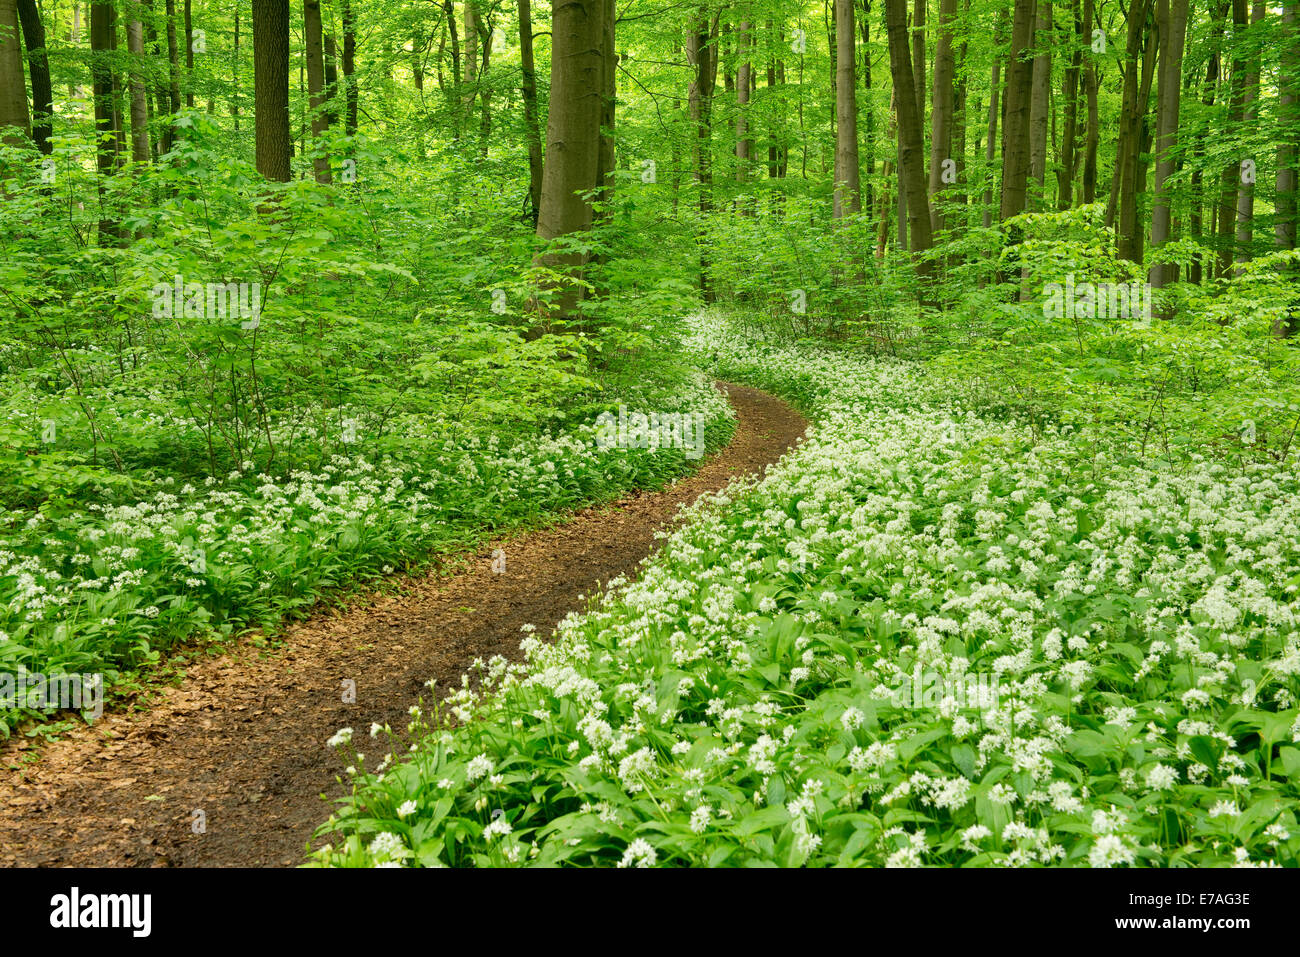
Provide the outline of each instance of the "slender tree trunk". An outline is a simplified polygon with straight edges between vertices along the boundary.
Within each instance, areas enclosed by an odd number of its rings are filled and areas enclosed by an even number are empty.
[[[130,87],[130,101],[132,152],[132,160],[136,163],[147,163],[151,157],[146,86],[147,63],[144,56],[144,41],[143,26],[140,16],[140,3],[136,0],[129,0],[131,16],[127,26],[128,50],[131,56]]]
[[[752,72],[750,41],[750,23],[744,19],[738,23],[736,35],[737,55],[739,62],[737,70],[736,95],[737,112],[735,121],[736,137],[735,151],[736,161],[735,179],[741,184],[748,179],[753,150],[753,140],[749,131],[749,109]],[[739,208],[743,211],[747,206],[742,198]]]
[[[1156,166],[1151,231],[1151,247],[1156,250],[1171,238],[1171,200],[1168,181],[1175,173],[1174,149],[1178,140],[1182,63],[1188,15],[1189,0],[1157,0],[1157,18],[1160,40],[1160,71],[1157,100]],[[1149,281],[1154,288],[1161,288],[1177,279],[1175,266],[1167,264],[1155,264],[1150,271]]]
[[[936,46],[931,119],[931,144],[929,178],[929,192],[932,204],[931,219],[932,231],[936,234],[944,229],[944,217],[940,207],[941,196],[947,184],[944,178],[951,162],[954,174],[956,161],[952,154],[952,139],[954,104],[955,58],[953,43],[953,25],[957,12],[957,0],[940,0],[937,42]]]
[[[615,47],[615,0],[603,0],[604,4],[601,14],[601,44],[602,64],[600,98],[601,102],[599,147],[596,177],[594,182],[597,198],[602,207],[596,214],[602,222],[608,220],[615,187],[615,157],[616,83],[617,54]]]
[[[185,79],[185,97],[186,107],[192,109],[195,104],[193,89],[194,51],[193,47],[192,0],[183,0],[183,11],[184,36],[186,52],[185,59],[186,64]]]
[[[269,180],[285,182],[290,180],[291,132],[288,95],[289,27],[289,0],[253,0],[253,26],[255,89],[255,121],[256,165],[258,172]]]
[[[111,0],[97,0],[90,5],[91,70],[96,138],[96,163],[98,175],[98,188],[101,204],[104,203],[107,178],[114,174],[119,165],[118,157],[121,146],[116,129],[114,102],[115,80],[113,70],[113,56],[116,46],[116,10]],[[116,245],[121,239],[118,221],[102,208],[99,224],[99,240],[102,245]],[[25,114],[27,104],[24,97],[22,106]],[[17,35],[15,31],[13,38],[16,50]]]
[[[32,95],[32,136],[40,152],[47,155],[53,153],[50,139],[52,132],[53,100],[51,79],[46,47],[45,29],[35,0],[18,0],[18,12],[28,57],[28,65]]]
[[[540,206],[542,185],[543,163],[538,113],[536,74],[535,70],[531,13],[531,0],[518,0],[521,71],[522,76],[521,87],[528,143],[530,194],[530,214],[534,227],[536,227]]]
[[[1085,57],[1086,64],[1083,75],[1087,113],[1087,126],[1081,183],[1083,203],[1088,206],[1096,202],[1097,158],[1100,134],[1099,121],[1097,55],[1090,47]],[[1084,0],[1084,36],[1091,42],[1095,13],[1094,0]]]
[[[1253,258],[1254,182],[1242,177],[1238,187],[1236,218],[1236,261],[1239,267]],[[1254,129],[1258,116],[1261,67],[1261,47],[1256,44],[1250,56],[1248,72],[1245,79],[1245,96],[1243,108],[1243,123],[1248,131]],[[1256,0],[1252,9],[1252,23],[1247,35],[1254,39],[1262,27],[1265,14],[1265,4],[1260,0]]]
[[[900,179],[908,195],[908,216],[911,235],[911,250],[915,256],[918,275],[925,279],[933,270],[923,254],[932,246],[932,235],[924,168],[924,151],[921,121],[913,72],[915,63],[909,63],[906,15],[906,0],[886,0],[886,26],[891,67],[897,92],[896,103],[901,148],[900,165]]]
[[[1049,96],[1052,66],[1050,50],[1052,46],[1053,12],[1051,0],[1038,0],[1036,12],[1036,26],[1034,34],[1034,47],[1036,52],[1032,66],[1032,82],[1030,113],[1030,157],[1029,178],[1037,185],[1036,200],[1041,201],[1046,181],[1046,166],[1049,112]]]
[[[1300,139],[1300,124],[1297,120],[1297,110],[1300,106],[1300,29],[1297,25],[1297,13],[1295,0],[1291,0],[1283,7],[1281,36],[1282,50],[1278,71],[1279,104],[1282,130],[1276,155],[1276,204],[1275,241],[1279,249],[1296,249],[1297,227],[1297,143]]]
[[[342,17],[343,39],[342,64],[345,98],[345,133],[349,136],[356,134],[358,123],[358,91],[355,72],[356,30],[354,11],[349,0],[342,0]]]
[[[836,139],[833,204],[833,217],[838,220],[861,212],[860,162],[857,125],[856,38],[854,0],[834,0],[836,36]]]
[[[1002,181],[1000,219],[1005,220],[1024,212],[1026,205],[1026,192],[1030,158],[1030,107],[1032,76],[1032,60],[1027,57],[1035,14],[1034,0],[1015,0],[1012,23],[1011,44],[1007,67],[1002,143]]]
[[[1202,100],[1207,115],[1215,103],[1221,68],[1221,58],[1224,23],[1229,7],[1229,0],[1214,0],[1210,13],[1209,55],[1207,63]],[[1194,170],[1191,178],[1192,202],[1190,217],[1190,233],[1199,244],[1204,241],[1204,214],[1206,195],[1203,170],[1206,144],[1210,129],[1208,120],[1201,120],[1195,133]],[[1198,259],[1189,265],[1189,281],[1199,284],[1203,281],[1203,265]],[[1214,233],[1214,206],[1211,205],[1211,233]]]
[[[232,119],[234,131],[238,134],[239,128],[239,86],[240,22],[239,9],[236,4],[233,14],[233,46],[232,50],[230,112]]]
[[[1000,76],[1001,60],[996,54],[996,45],[1000,44],[1005,33],[1007,20],[1006,7],[1000,7],[994,40],[995,50],[992,60],[990,84],[990,96],[987,119],[987,137],[985,151],[985,175],[989,178],[983,197],[982,226],[987,229],[992,225],[994,211],[994,168],[1000,112]]]
[[[1231,273],[1233,258],[1233,247],[1238,188],[1242,174],[1241,161],[1239,157],[1223,169],[1220,181],[1220,195],[1218,215],[1219,257],[1219,276],[1226,276]],[[1241,41],[1248,27],[1248,11],[1247,0],[1232,0],[1234,51],[1231,64],[1229,128],[1235,133],[1243,123],[1246,92],[1246,63],[1241,54]]]
[[[312,137],[317,140],[315,149],[320,149],[319,138],[328,130],[328,120],[326,114],[323,27],[319,0],[304,0],[304,34],[306,67]],[[313,170],[317,183],[328,185],[332,182],[330,159],[326,153],[313,158]]]
[[[700,259],[700,284],[702,299],[710,304],[714,297],[710,276],[711,267],[707,245],[707,222],[711,209],[711,104],[716,75],[716,22],[711,35],[707,8],[700,7],[692,23],[687,40],[687,56],[689,64],[694,68],[688,98],[688,106],[695,133],[695,179],[698,191],[699,222],[697,239]]]
[[[1088,43],[1088,35],[1083,32],[1079,8],[1079,0],[1071,0],[1071,17],[1075,44],[1063,79],[1064,119],[1064,128],[1059,160],[1058,181],[1058,210],[1063,211],[1072,208],[1074,200],[1074,179],[1077,166],[1077,140],[1078,118],[1079,80],[1082,62],[1082,48]]]

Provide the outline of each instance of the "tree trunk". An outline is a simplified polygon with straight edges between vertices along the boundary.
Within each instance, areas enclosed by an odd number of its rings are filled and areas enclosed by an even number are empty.
[[[255,89],[255,142],[256,164],[258,172],[269,180],[287,182],[290,178],[291,134],[288,94],[289,26],[289,0],[253,0],[253,29]]]
[[[553,0],[552,63],[546,151],[537,234],[545,241],[590,230],[593,212],[589,194],[596,179],[600,146],[605,0]],[[577,250],[549,254],[542,263],[576,280],[580,279],[586,256]],[[552,308],[559,316],[568,317],[576,312],[580,290],[574,282],[564,283]]]
[[[1175,173],[1174,149],[1178,138],[1182,64],[1188,15],[1189,0],[1158,0],[1157,18],[1161,50],[1157,104],[1156,166],[1151,231],[1151,247],[1156,250],[1171,238],[1171,200],[1168,181]],[[1149,281],[1154,288],[1161,288],[1176,280],[1176,267],[1168,264],[1155,264],[1150,271]]]
[[[742,183],[747,180],[753,152],[753,143],[748,126],[752,65],[750,61],[750,23],[742,19],[738,25],[736,34],[737,54],[739,62],[737,69],[736,96],[737,113],[735,122],[736,134],[735,154],[736,158],[736,181]],[[743,199],[740,204],[740,209],[746,208]]]
[[[1297,120],[1298,98],[1300,82],[1300,30],[1297,26],[1297,14],[1295,0],[1291,0],[1283,7],[1281,36],[1282,48],[1278,76],[1281,131],[1276,157],[1276,204],[1275,241],[1279,249],[1296,249],[1297,225],[1297,143],[1300,139],[1300,124]]]
[[[312,135],[317,141],[314,148],[320,149],[319,137],[328,130],[328,120],[326,113],[323,29],[319,0],[304,0],[304,34],[306,67]],[[318,183],[328,185],[333,181],[329,156],[324,154],[313,158],[314,177]]]
[[[528,143],[530,195],[530,215],[535,229],[540,208],[542,184],[543,162],[538,113],[536,76],[534,61],[533,39],[531,15],[531,0],[518,0],[521,70],[522,76],[521,87]]]
[[[1032,61],[1027,57],[1035,14],[1034,0],[1015,0],[1012,23],[1011,44],[1007,67],[1002,143],[1002,179],[1000,219],[1004,221],[1023,212],[1026,207],[1026,190],[1030,158],[1030,107],[1032,76]]]
[[[16,0],[0,0],[0,142],[15,146],[21,146],[31,134],[31,125],[28,104],[21,46],[19,20]]]
[[[1051,0],[1038,0],[1033,44],[1036,51],[1032,66],[1032,82],[1030,113],[1030,155],[1029,178],[1038,185],[1037,200],[1041,201],[1046,180],[1046,168],[1049,110],[1049,96],[1052,66],[1051,56],[1053,21],[1053,10]]]
[[[128,50],[131,56],[130,89],[130,105],[132,148],[132,160],[136,163],[147,163],[150,158],[150,144],[146,85],[147,63],[144,56],[144,41],[143,26],[140,17],[139,0],[130,0],[131,16],[127,26]]]
[[[192,13],[192,0],[184,0],[183,7],[183,14],[184,36],[186,52],[185,60],[186,64],[185,79],[185,100],[187,108],[194,109],[193,77],[194,59]]]
[[[710,267],[706,238],[707,220],[711,210],[711,103],[716,75],[716,18],[711,32],[706,8],[701,6],[692,22],[688,36],[686,50],[688,62],[694,69],[688,96],[688,107],[695,134],[694,168],[698,194],[699,224],[697,238],[700,261],[700,282],[701,296],[706,303],[711,303],[714,297],[709,275]]]
[[[1253,259],[1254,182],[1242,177],[1238,188],[1236,218],[1236,261],[1239,266]],[[1243,122],[1247,131],[1253,131],[1258,117],[1261,64],[1261,49],[1257,44],[1251,52],[1249,70],[1245,79],[1245,96],[1243,106]],[[1257,36],[1263,24],[1265,13],[1265,4],[1260,0],[1253,3],[1252,22],[1248,34],[1252,39]]]
[[[607,221],[614,196],[615,176],[616,69],[618,60],[615,45],[615,0],[605,0],[601,15],[602,32],[601,42],[600,133],[596,177],[593,183],[601,208],[596,215],[603,221]],[[484,43],[489,42],[485,36]]]
[[[1083,31],[1079,10],[1079,0],[1071,0],[1071,16],[1074,33],[1075,46],[1064,74],[1063,87],[1064,111],[1064,128],[1059,159],[1057,209],[1061,211],[1071,209],[1074,199],[1074,179],[1077,166],[1077,142],[1079,79],[1082,61],[1082,50],[1089,38]]]
[[[28,57],[28,66],[32,95],[32,136],[40,152],[47,155],[53,153],[50,138],[52,131],[53,101],[51,78],[46,48],[45,30],[35,0],[18,0],[18,12]]]
[[[356,134],[358,123],[358,92],[355,69],[356,32],[354,11],[349,0],[342,0],[342,19],[343,39],[342,66],[345,95],[345,133],[349,136]]]
[[[986,174],[988,181],[983,197],[982,226],[987,229],[992,225],[994,202],[994,178],[993,173],[1000,114],[1000,76],[1001,60],[996,54],[996,45],[1000,43],[1005,32],[1007,19],[1006,7],[1001,7],[999,11],[994,40],[995,52],[992,58],[990,89],[990,96],[987,120],[987,138],[985,150]]]
[[[96,0],[90,7],[91,70],[96,138],[96,160],[100,201],[104,202],[105,180],[117,170],[120,145],[116,129],[114,102],[115,77],[113,71],[113,54],[116,47],[116,12],[112,0]],[[99,240],[102,245],[116,245],[120,240],[119,223],[104,209],[99,222]],[[25,114],[27,104],[23,99],[23,110]],[[13,0],[0,0],[9,5]],[[16,50],[16,32],[13,36]],[[18,74],[21,82],[21,67]]]
[[[1128,28],[1126,51],[1124,94],[1117,151],[1116,171],[1108,220],[1115,222],[1118,256],[1133,262],[1141,262],[1142,228],[1138,218],[1138,198],[1144,185],[1140,158],[1144,121],[1147,111],[1149,96],[1148,68],[1154,69],[1155,46],[1148,23],[1152,0],[1133,0]]]
[[[1100,136],[1099,123],[1097,55],[1090,47],[1089,52],[1085,54],[1086,64],[1083,75],[1087,112],[1087,126],[1081,183],[1083,204],[1090,205],[1096,201],[1097,157]],[[1090,43],[1096,19],[1094,0],[1084,0],[1084,35]]]
[[[1207,114],[1216,101],[1216,94],[1221,72],[1221,53],[1225,18],[1229,8],[1229,0],[1214,0],[1210,13],[1210,47],[1202,98]],[[1191,180],[1192,192],[1192,203],[1190,219],[1190,232],[1198,244],[1204,240],[1204,210],[1206,198],[1203,169],[1206,141],[1209,136],[1209,122],[1202,120],[1197,130],[1194,151],[1194,169]],[[1199,258],[1189,265],[1189,281],[1199,284],[1203,281],[1203,265]],[[1214,232],[1213,204],[1211,210],[1211,233]]]
[[[862,212],[856,93],[856,40],[854,0],[834,0],[836,35],[836,138],[833,204],[833,217],[838,220]]]
[[[931,120],[931,144],[929,178],[929,192],[932,205],[931,218],[932,231],[937,235],[944,227],[944,218],[940,206],[941,193],[945,190],[945,172],[951,162],[954,173],[956,160],[952,157],[952,141],[954,100],[955,58],[953,46],[953,24],[957,11],[957,0],[940,0],[938,34],[936,45]]]
[[[908,196],[908,217],[911,236],[911,250],[916,258],[916,267],[919,277],[927,278],[933,270],[923,255],[932,245],[932,235],[924,168],[924,153],[921,120],[913,74],[914,63],[909,63],[909,55],[906,16],[906,0],[886,0],[886,25],[891,67],[897,92],[896,103],[901,151],[900,158],[900,180]]]
[[[1241,175],[1241,160],[1238,159],[1224,168],[1221,175],[1218,217],[1219,257],[1219,276],[1230,275],[1232,266],[1235,219],[1237,210],[1237,193]],[[1240,44],[1248,25],[1248,11],[1247,0],[1232,0],[1234,51],[1231,65],[1229,123],[1229,129],[1235,132],[1240,129],[1243,120],[1246,90],[1246,63],[1240,53]]]

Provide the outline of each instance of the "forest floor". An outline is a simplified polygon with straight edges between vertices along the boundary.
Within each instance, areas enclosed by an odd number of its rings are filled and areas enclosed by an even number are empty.
[[[521,625],[532,624],[544,635],[613,577],[630,574],[657,548],[656,532],[673,525],[680,506],[774,462],[804,433],[807,422],[782,401],[749,387],[724,385],[739,418],[732,442],[697,470],[663,491],[630,494],[616,502],[579,512],[560,525],[507,538],[482,551],[454,576],[411,579],[398,594],[375,595],[347,609],[323,610],[269,646],[254,644],[253,635],[231,646],[227,654],[194,663],[178,686],[169,688],[143,713],[110,715],[40,748],[39,759],[0,782],[0,866],[290,866],[301,862],[314,830],[330,811],[322,798],[344,796],[342,759],[325,741],[341,727],[355,727],[357,748],[365,752],[372,721],[402,731],[428,680],[436,679],[439,695],[456,688],[473,659],[498,655],[518,660]],[[0,765],[14,767],[31,742],[15,738],[0,748]],[[505,574],[493,574],[493,549],[505,555]],[[344,703],[344,685],[355,681],[355,704]],[[377,766],[384,756],[370,752],[365,766]]]

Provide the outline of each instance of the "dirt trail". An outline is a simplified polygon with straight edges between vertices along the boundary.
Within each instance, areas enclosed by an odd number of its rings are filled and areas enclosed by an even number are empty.
[[[531,623],[543,634],[613,576],[630,573],[658,545],[653,534],[673,520],[679,506],[773,462],[802,435],[807,423],[783,402],[751,388],[727,385],[739,422],[733,441],[697,471],[661,493],[634,493],[617,502],[578,513],[562,525],[493,543],[506,553],[506,574],[493,574],[491,546],[454,577],[415,579],[404,594],[380,596],[348,611],[330,610],[291,628],[273,649],[237,642],[227,654],[195,662],[179,687],[169,688],[147,713],[108,716],[44,748],[40,760],[22,773],[6,770],[0,783],[0,865],[163,866],[285,866],[300,863],[313,830],[329,813],[320,796],[341,797],[341,761],[325,742],[339,727],[353,726],[359,742],[371,743],[366,732],[373,721],[404,729],[409,709],[433,677],[441,688],[456,686],[471,660],[500,654],[517,659],[521,625]],[[15,764],[21,743],[11,741],[0,753],[0,766]],[[343,681],[356,682],[356,704],[343,704]],[[205,833],[194,834],[195,809],[206,817]],[[383,756],[366,754],[371,766]]]

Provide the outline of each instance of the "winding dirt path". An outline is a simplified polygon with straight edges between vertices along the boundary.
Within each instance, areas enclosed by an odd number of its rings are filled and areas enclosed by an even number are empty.
[[[281,642],[267,649],[242,640],[220,657],[198,660],[179,687],[167,689],[145,713],[111,715],[43,748],[39,762],[0,779],[0,866],[290,866],[301,862],[314,829],[329,813],[321,797],[341,797],[341,761],[325,742],[339,727],[352,726],[362,742],[372,721],[404,729],[409,711],[431,677],[443,688],[457,685],[472,659],[498,654],[517,659],[521,625],[531,622],[544,634],[607,580],[633,571],[656,547],[655,532],[672,523],[680,505],[723,487],[734,476],[761,471],[796,442],[808,423],[770,394],[726,384],[739,423],[732,442],[695,472],[660,493],[635,493],[609,505],[582,511],[561,525],[493,543],[506,554],[506,574],[493,574],[491,546],[454,577],[416,579],[399,595],[382,595],[349,610],[330,610],[289,629]],[[0,766],[13,766],[23,743],[12,741],[0,751]],[[356,704],[343,704],[343,681],[356,682]],[[194,833],[195,810],[204,814],[205,832]]]

